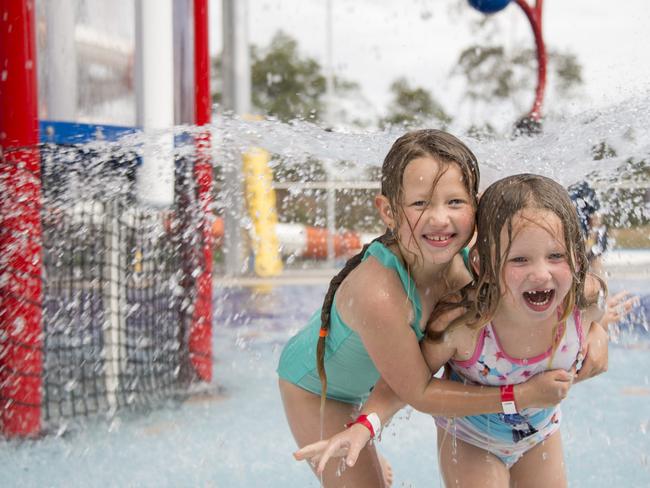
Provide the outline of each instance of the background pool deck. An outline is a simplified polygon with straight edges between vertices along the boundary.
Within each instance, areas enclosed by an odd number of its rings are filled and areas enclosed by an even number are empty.
[[[124,413],[112,419],[96,419],[71,428],[65,434],[27,442],[0,441],[0,487],[296,487],[320,486],[305,464],[294,461],[291,455],[295,446],[284,417],[278,392],[275,369],[282,346],[320,304],[326,285],[319,273],[301,273],[293,278],[290,272],[264,293],[247,286],[236,286],[221,280],[215,290],[214,386],[209,393],[147,413]],[[570,487],[600,488],[650,486],[650,336],[637,324],[610,347],[610,369],[605,375],[575,386],[562,406],[565,414],[562,430]],[[383,433],[380,448],[394,466],[395,487],[442,487],[435,454],[435,426],[429,416],[404,408]],[[636,267],[633,272],[614,275],[610,286],[614,292],[624,287],[643,296],[641,310],[650,311],[648,268]],[[633,319],[641,324],[642,316]]]

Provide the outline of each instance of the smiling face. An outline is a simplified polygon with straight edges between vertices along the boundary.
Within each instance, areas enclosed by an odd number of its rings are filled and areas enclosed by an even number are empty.
[[[573,277],[565,244],[564,230],[560,219],[552,211],[541,209],[524,209],[515,214],[512,221],[512,240],[510,244],[507,229],[503,228],[501,232],[501,250],[508,250],[502,261],[501,278],[501,287],[502,295],[498,308],[497,314],[503,314],[511,320],[527,323],[557,318],[557,310],[562,307],[565,299],[573,284]]]
[[[472,263],[476,265],[475,292],[469,312],[478,318],[473,325],[479,327],[491,320],[499,310],[509,306],[516,319],[528,323],[531,317],[535,320],[542,314],[555,314],[559,305],[562,312],[561,321],[565,320],[573,311],[576,306],[584,308],[585,300],[583,295],[584,283],[587,269],[584,240],[580,230],[576,211],[565,189],[558,183],[547,177],[531,174],[520,174],[506,177],[491,184],[482,195],[476,217],[477,239],[472,255]],[[525,275],[525,269],[531,269],[531,263],[540,263],[539,255],[546,256],[544,263],[548,268],[540,272],[541,278],[531,275]],[[568,290],[566,276],[567,267],[570,276]]]
[[[418,256],[427,264],[448,264],[469,240],[474,230],[474,208],[460,169],[456,163],[441,163],[429,155],[411,160],[405,170],[403,177],[403,190],[400,208],[400,217],[395,223],[400,245],[404,251],[405,259],[416,261]]]

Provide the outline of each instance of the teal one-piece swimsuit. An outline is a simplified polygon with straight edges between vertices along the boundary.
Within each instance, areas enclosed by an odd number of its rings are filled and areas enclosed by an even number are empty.
[[[364,346],[359,335],[344,323],[336,310],[336,293],[331,307],[330,330],[326,343],[325,366],[327,377],[327,397],[347,403],[360,404],[365,401],[380,375]],[[321,322],[321,310],[318,309],[304,328],[288,341],[282,353],[277,371],[281,378],[315,394],[320,395],[321,385],[316,366],[316,350]],[[374,241],[367,249],[362,260],[372,256],[388,269],[393,269],[398,275],[413,308],[414,319],[411,326],[419,342],[425,336],[419,326],[421,319],[421,305],[418,293],[414,283],[399,258],[380,242]]]

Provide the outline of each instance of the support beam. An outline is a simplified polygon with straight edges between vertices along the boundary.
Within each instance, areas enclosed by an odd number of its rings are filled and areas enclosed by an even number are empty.
[[[212,297],[213,239],[211,230],[212,222],[212,166],[210,156],[211,141],[209,128],[199,134],[196,141],[197,157],[194,172],[197,188],[197,196],[201,211],[201,272],[196,279],[196,299],[189,339],[190,359],[196,376],[202,381],[210,382],[212,378]],[[210,77],[210,69],[208,27],[208,0],[194,0],[194,36],[195,122],[197,126],[207,126],[211,120]]]
[[[142,149],[142,163],[138,169],[137,182],[137,191],[138,199],[141,203],[161,207],[169,206],[173,203],[174,191],[173,127],[174,119],[173,33],[172,0],[136,0],[136,53],[137,123],[142,129],[145,137]]]
[[[40,164],[38,145],[38,101],[34,2],[30,0],[0,0],[0,138],[1,152],[0,169],[0,288],[0,422],[3,434],[8,437],[39,435],[41,428],[42,378],[42,255],[40,209],[41,205]]]

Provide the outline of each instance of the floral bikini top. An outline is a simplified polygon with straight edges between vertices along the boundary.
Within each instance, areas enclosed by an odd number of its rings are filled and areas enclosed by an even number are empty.
[[[488,323],[481,331],[472,357],[464,361],[450,360],[449,364],[453,372],[462,379],[472,383],[492,386],[510,384],[516,384],[524,382],[532,376],[551,369],[561,369],[570,370],[579,358],[584,340],[580,311],[576,309],[557,330],[559,343],[554,353],[552,347],[544,353],[532,358],[519,359],[509,356],[503,349],[492,323]]]

